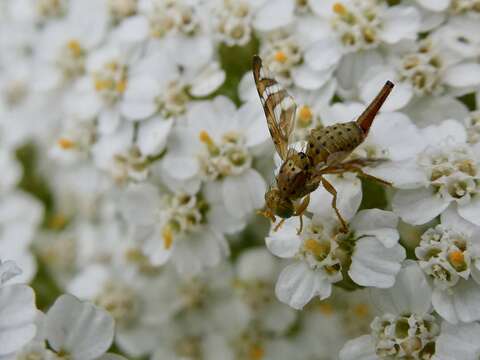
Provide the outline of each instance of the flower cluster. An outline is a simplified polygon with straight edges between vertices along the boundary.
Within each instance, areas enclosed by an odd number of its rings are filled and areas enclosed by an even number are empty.
[[[379,359],[466,360],[478,358],[480,327],[480,4],[478,0],[3,0],[0,4],[0,312],[0,359],[149,359],[156,360]],[[257,53],[278,82],[295,98],[296,108],[292,146],[304,146],[311,131],[357,118],[388,79],[395,84],[363,143],[346,160],[362,164],[362,171],[324,175],[336,192],[336,205],[348,228],[347,232],[332,207],[332,191],[322,184],[312,192],[303,219],[295,215],[276,225],[258,215],[280,166],[251,73],[251,60]]]

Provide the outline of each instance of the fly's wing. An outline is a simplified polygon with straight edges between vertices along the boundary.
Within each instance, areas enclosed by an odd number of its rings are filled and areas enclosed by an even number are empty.
[[[292,96],[279,84],[262,64],[262,59],[258,56],[253,56],[253,73],[257,89],[266,117],[269,130],[277,151],[283,161],[287,156],[289,143],[295,126],[296,104]]]

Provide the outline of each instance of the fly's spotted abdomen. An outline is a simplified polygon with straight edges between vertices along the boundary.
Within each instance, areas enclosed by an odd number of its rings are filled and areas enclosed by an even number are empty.
[[[307,138],[308,143],[306,153],[311,160],[314,166],[318,164],[324,163],[330,166],[338,164],[346,158],[358,145],[362,143],[365,137],[365,134],[356,122],[348,122],[334,125],[319,129],[312,130]]]

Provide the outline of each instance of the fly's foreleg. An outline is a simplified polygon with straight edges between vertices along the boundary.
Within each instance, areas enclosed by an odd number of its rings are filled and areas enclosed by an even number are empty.
[[[300,235],[303,229],[303,215],[307,208],[309,204],[310,200],[310,194],[308,194],[300,204],[296,210],[295,213],[295,215],[300,217],[300,226],[298,230],[297,231],[297,235]]]
[[[379,183],[388,186],[392,186],[392,183],[377,177],[364,172],[363,169],[355,164],[350,164],[346,163],[341,165],[345,172],[346,171],[358,173],[357,174],[362,177]]]
[[[338,208],[337,207],[337,192],[333,185],[323,177],[321,177],[321,180],[322,184],[327,191],[333,196],[331,205],[336,213],[337,217],[340,222],[342,226],[341,230],[339,231],[346,233],[348,232],[348,227],[346,222],[340,213]]]

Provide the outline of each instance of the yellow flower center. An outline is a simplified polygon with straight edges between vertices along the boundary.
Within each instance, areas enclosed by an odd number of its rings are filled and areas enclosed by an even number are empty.
[[[459,251],[453,251],[448,254],[448,258],[450,262],[456,269],[461,268],[464,264],[464,257],[463,252]]]
[[[333,4],[333,11],[339,15],[345,15],[347,13],[347,9],[346,8],[342,3],[338,2]]]
[[[67,138],[60,138],[57,142],[60,147],[65,150],[73,148],[75,144],[73,141]]]
[[[69,42],[68,40],[67,46],[70,51],[74,57],[78,57],[82,55],[82,48],[80,44],[77,40],[70,40]]]
[[[300,123],[300,125],[305,126],[311,125],[309,124],[311,123],[313,116],[313,114],[309,106],[302,106],[299,111],[299,115],[298,119]]]
[[[276,61],[281,63],[285,63],[287,59],[285,52],[281,51],[277,51],[275,54],[275,59]]]
[[[332,305],[329,303],[320,303],[318,307],[320,313],[324,315],[331,315],[334,313],[334,309]]]
[[[353,312],[357,317],[361,318],[365,318],[369,313],[369,308],[367,304],[358,304],[353,307]]]

